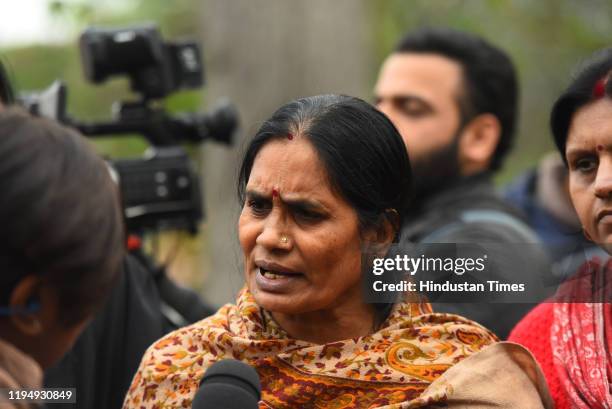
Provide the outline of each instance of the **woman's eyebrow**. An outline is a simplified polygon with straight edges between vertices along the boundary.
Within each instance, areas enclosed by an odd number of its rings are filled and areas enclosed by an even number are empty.
[[[568,157],[572,156],[579,156],[593,153],[593,151],[594,150],[581,147],[577,148],[568,148],[566,152],[566,156]]]
[[[281,195],[281,200],[289,206],[291,207],[304,209],[309,210],[316,210],[323,211],[327,209],[324,206],[318,202],[306,199],[282,199]]]
[[[246,191],[246,197],[250,199],[261,200],[269,200],[271,195],[267,195],[263,193],[250,189]]]
[[[281,192],[281,202],[285,203],[288,207],[310,210],[326,211],[327,209],[324,205],[317,201],[306,199],[295,198],[295,199],[288,198],[284,198]],[[271,200],[271,195],[266,194],[252,189],[248,189],[245,194],[247,199],[254,200]]]

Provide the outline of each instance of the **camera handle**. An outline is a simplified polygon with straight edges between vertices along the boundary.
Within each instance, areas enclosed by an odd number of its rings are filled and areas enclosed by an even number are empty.
[[[232,136],[238,124],[238,112],[234,105],[227,100],[222,100],[207,113],[178,114],[173,116],[167,115],[163,109],[151,107],[147,100],[137,102],[127,102],[117,103],[113,108],[115,120],[105,122],[89,123],[67,118],[68,124],[76,128],[82,133],[89,136],[104,136],[122,134],[141,134],[154,146],[174,146],[181,141],[199,143],[210,138],[230,146],[232,142]]]
[[[216,310],[212,305],[206,304],[195,291],[181,286],[174,282],[167,274],[166,267],[158,264],[149,256],[142,251],[140,237],[131,234],[128,239],[128,252],[138,259],[154,279],[161,301],[160,309],[170,326],[174,329],[182,327],[198,321],[213,314]]]

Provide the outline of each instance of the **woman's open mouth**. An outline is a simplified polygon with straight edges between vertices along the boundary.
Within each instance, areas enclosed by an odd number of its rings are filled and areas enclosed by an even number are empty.
[[[258,286],[265,291],[278,292],[282,292],[292,289],[290,288],[304,278],[304,275],[300,273],[292,271],[285,271],[269,267],[258,266],[255,279]]]
[[[277,271],[267,270],[263,268],[260,267],[258,272],[266,278],[274,280],[277,279],[300,275],[301,274],[294,273],[290,273]]]

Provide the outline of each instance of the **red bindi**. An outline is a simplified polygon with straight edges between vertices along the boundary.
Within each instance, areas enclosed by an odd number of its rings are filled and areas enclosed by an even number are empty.
[[[606,78],[601,78],[601,79],[597,81],[592,91],[592,94],[593,98],[600,98],[604,96],[605,94]]]
[[[272,196],[275,197],[279,197],[279,191],[275,188],[273,188],[272,191]]]
[[[288,140],[293,140],[293,135],[292,133],[288,133],[287,136]]]
[[[598,150],[596,151],[602,151],[604,150],[604,146],[602,145],[597,145],[596,149]]]

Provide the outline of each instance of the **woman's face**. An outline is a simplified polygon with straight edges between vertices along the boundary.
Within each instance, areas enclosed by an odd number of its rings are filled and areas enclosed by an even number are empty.
[[[569,167],[569,185],[570,195],[586,234],[597,244],[612,244],[612,101],[608,98],[602,98],[583,107],[576,112],[570,126],[566,147],[566,157]]]
[[[274,140],[266,144],[256,156],[246,188],[246,199],[239,221],[239,239],[244,254],[245,272],[248,287],[261,307],[269,311],[286,314],[295,314],[332,309],[362,299],[360,285],[361,246],[357,215],[353,208],[331,188],[325,169],[312,145],[304,138],[298,137],[292,140]]]

